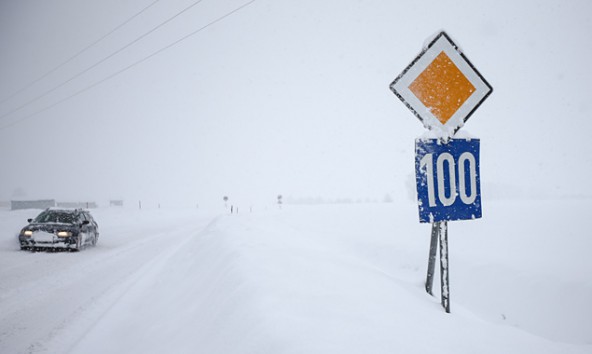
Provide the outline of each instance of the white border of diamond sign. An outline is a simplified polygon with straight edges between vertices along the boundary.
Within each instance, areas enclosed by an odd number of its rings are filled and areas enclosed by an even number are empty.
[[[452,41],[445,32],[440,32],[436,37],[390,85],[391,89],[424,125],[428,129],[435,130],[441,138],[448,139],[452,137],[464,124],[472,114],[493,91],[492,87],[482,76]],[[441,52],[445,53],[477,90],[459,108],[445,124],[441,123],[431,112],[415,95],[409,88],[414,81],[433,61]]]

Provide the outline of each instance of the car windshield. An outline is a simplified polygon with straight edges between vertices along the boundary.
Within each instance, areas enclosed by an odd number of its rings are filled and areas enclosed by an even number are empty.
[[[62,223],[75,224],[75,214],[71,213],[59,211],[44,211],[33,220],[37,223]]]

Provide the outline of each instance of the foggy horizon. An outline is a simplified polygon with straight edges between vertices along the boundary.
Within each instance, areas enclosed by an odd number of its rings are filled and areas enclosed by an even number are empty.
[[[587,135],[592,127],[588,97],[592,72],[586,69],[592,54],[586,35],[592,31],[588,1],[499,3],[466,1],[456,5],[459,11],[448,11],[448,3],[347,2],[201,2],[182,12],[196,1],[155,2],[145,1],[88,3],[69,0],[55,0],[39,3],[27,1],[3,2],[0,6],[0,40],[4,47],[0,66],[0,162],[2,169],[0,200],[24,198],[53,198],[65,201],[106,201],[119,198],[132,205],[141,200],[150,205],[221,205],[224,194],[242,205],[274,203],[276,197],[381,200],[388,194],[395,200],[407,199],[414,172],[414,139],[425,133],[423,126],[389,90],[389,84],[413,60],[433,34],[445,29],[495,90],[461,130],[481,139],[482,149],[481,169],[484,200],[497,198],[592,197],[589,183],[592,149]],[[130,21],[57,70],[53,69],[128,20]]]

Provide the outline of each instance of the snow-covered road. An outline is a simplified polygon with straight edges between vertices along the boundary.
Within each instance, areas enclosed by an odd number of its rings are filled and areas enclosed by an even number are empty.
[[[195,210],[163,213],[158,211],[126,212],[119,210],[100,210],[94,213],[100,225],[101,236],[98,246],[78,253],[61,252],[57,253],[40,252],[36,253],[23,252],[19,250],[14,238],[3,238],[0,262],[0,348],[2,353],[32,353],[45,351],[48,342],[67,345],[74,343],[95,324],[100,317],[155,263],[175,250],[189,238],[196,235],[211,221],[211,217],[200,216]],[[20,211],[3,214],[4,230],[13,232],[26,224],[26,219],[35,215],[39,211]]]

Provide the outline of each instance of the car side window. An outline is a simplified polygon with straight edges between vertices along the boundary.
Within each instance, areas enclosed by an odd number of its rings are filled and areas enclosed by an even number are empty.
[[[91,224],[95,227],[97,227],[96,221],[94,219],[90,213],[86,212],[85,215],[85,216],[90,223]]]

